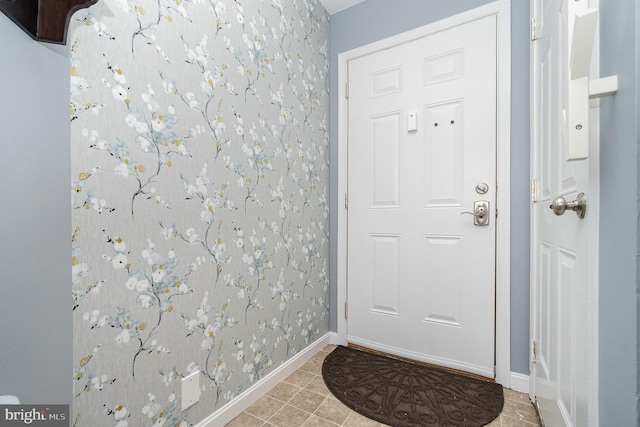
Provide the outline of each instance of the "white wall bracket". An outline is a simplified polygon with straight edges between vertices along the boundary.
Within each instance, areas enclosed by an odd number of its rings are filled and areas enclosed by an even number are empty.
[[[565,145],[564,150],[566,161],[583,160],[589,157],[589,100],[600,97],[613,95],[617,92],[618,84],[617,76],[589,80],[589,72],[598,18],[598,10],[586,8],[586,2],[567,2],[567,14],[569,22],[569,33],[571,37],[569,41],[570,56],[568,66],[567,107],[565,113]]]
[[[613,95],[617,92],[618,88],[618,75],[608,77],[590,80],[589,85],[589,98],[594,99]]]

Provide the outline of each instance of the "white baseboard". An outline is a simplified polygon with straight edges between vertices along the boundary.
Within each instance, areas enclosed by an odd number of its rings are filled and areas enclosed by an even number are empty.
[[[510,379],[510,389],[520,392],[529,394],[529,382],[530,378],[529,375],[526,375],[514,372],[511,372]]]
[[[338,336],[334,333],[327,333],[322,337],[267,375],[231,401],[210,415],[194,427],[218,427],[223,426],[230,422],[282,381],[293,373],[322,349],[334,341]]]

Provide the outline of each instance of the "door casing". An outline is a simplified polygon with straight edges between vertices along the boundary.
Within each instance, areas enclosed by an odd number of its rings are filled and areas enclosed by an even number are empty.
[[[422,27],[342,53],[338,55],[338,80],[339,94],[338,117],[338,201],[337,282],[337,344],[347,345],[347,320],[345,316],[347,297],[347,209],[342,201],[347,191],[348,101],[346,97],[347,69],[350,60],[381,50],[427,36],[436,32],[484,17],[495,15],[497,20],[497,173],[497,188],[496,208],[499,213],[496,225],[496,259],[500,261],[496,266],[496,381],[506,387],[511,387],[510,355],[510,148],[511,97],[510,12],[510,0],[499,0],[491,3]]]

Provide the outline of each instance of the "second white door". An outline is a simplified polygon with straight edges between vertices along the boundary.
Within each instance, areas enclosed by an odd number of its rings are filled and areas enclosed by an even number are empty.
[[[597,205],[592,202],[593,189],[590,185],[590,171],[596,172],[597,159],[568,160],[565,144],[572,118],[569,99],[570,41],[570,26],[577,14],[586,12],[589,6],[586,2],[578,2],[563,0],[537,0],[532,3],[532,14],[542,23],[536,40],[532,42],[531,74],[533,81],[531,96],[532,101],[533,159],[532,177],[537,184],[536,203],[532,204],[531,214],[533,229],[531,245],[532,262],[532,281],[531,285],[533,357],[531,369],[532,392],[544,425],[551,427],[594,425],[593,407],[589,406],[589,394],[594,380],[589,376],[589,364],[594,356],[588,349],[591,320],[589,293],[593,291],[593,265],[589,262],[589,250],[594,248],[589,232],[589,223],[596,220]],[[586,195],[588,205],[582,218],[569,210],[559,216],[549,208],[557,197],[562,197],[568,202],[580,199],[580,192]],[[592,125],[597,125],[597,113],[590,120]],[[597,144],[592,133],[590,143]]]
[[[495,306],[496,143],[496,17],[489,16],[407,43],[349,61],[348,210],[348,342],[413,359],[470,372],[494,378]],[[476,225],[484,219],[464,212],[474,212],[474,202],[485,202],[488,208],[483,215],[489,225]]]

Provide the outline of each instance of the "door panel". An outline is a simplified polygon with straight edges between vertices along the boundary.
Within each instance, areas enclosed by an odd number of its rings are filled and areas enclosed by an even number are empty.
[[[348,341],[390,353],[471,372],[490,377],[494,377],[496,140],[496,17],[489,16],[407,43],[349,61],[348,234]],[[472,215],[461,214],[472,210],[476,199],[489,202],[489,226],[476,226]],[[485,183],[489,190],[485,195],[475,191],[478,183]],[[409,123],[409,116],[417,117],[415,130]]]
[[[462,265],[464,244],[461,236],[425,236],[425,251],[422,259],[426,260],[424,277],[427,285],[424,309],[426,314],[423,319],[428,322],[452,326],[461,327],[461,294],[460,284],[462,279],[458,266]]]
[[[400,282],[400,258],[401,236],[395,235],[371,235],[371,241],[370,246],[372,250],[371,258],[371,262],[373,269],[369,310],[375,312],[383,314],[400,316],[399,303],[400,291],[398,286]]]
[[[426,191],[425,206],[431,208],[449,206],[462,206],[463,200],[463,170],[464,166],[462,130],[460,126],[455,126],[455,122],[460,122],[460,117],[463,110],[462,101],[457,100],[437,105],[425,107],[424,112],[425,121],[435,125],[426,127],[424,146],[425,146],[424,179],[422,186]]]
[[[388,114],[371,118],[371,150],[369,170],[371,174],[370,181],[371,194],[370,198],[371,202],[370,208],[400,208],[400,145],[401,141],[400,130],[401,115],[398,111]]]

